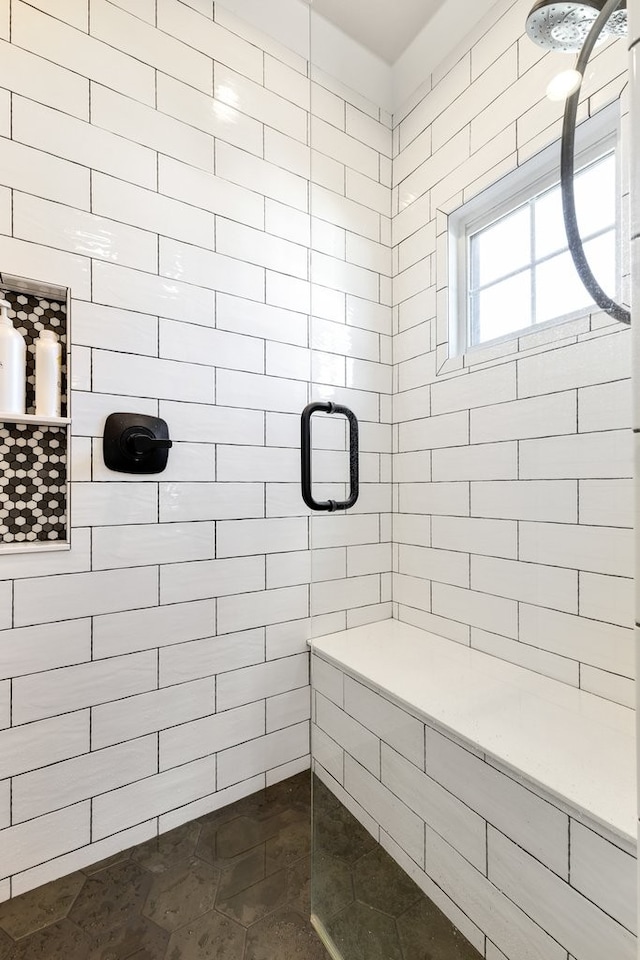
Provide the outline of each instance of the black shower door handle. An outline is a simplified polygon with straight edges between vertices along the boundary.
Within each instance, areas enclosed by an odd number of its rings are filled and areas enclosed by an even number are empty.
[[[304,409],[301,419],[301,472],[302,494],[304,502],[311,510],[331,512],[351,509],[356,503],[359,496],[359,425],[355,414],[347,407],[329,402],[313,402]],[[313,498],[312,485],[312,466],[311,462],[312,452],[311,425],[312,417],[315,412],[343,415],[349,421],[350,435],[350,496],[344,503],[332,500],[318,502]]]

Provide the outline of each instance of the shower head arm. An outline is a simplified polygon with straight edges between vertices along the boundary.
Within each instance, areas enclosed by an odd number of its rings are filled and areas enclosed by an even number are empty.
[[[563,210],[569,248],[574,264],[582,282],[593,299],[600,308],[611,316],[623,323],[631,324],[631,316],[629,310],[617,303],[603,291],[593,273],[586,257],[577,221],[574,184],[575,140],[577,113],[582,83],[581,79],[580,87],[567,99],[565,108],[562,141],[561,160],[561,175]],[[583,78],[592,52],[608,20],[620,4],[622,0],[606,0],[585,41],[576,64],[576,69]]]

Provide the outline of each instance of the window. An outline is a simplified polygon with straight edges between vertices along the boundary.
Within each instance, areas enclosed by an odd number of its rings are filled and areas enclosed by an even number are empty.
[[[556,323],[588,312],[594,306],[572,263],[563,220],[557,147],[528,162],[459,210],[450,219],[453,264],[458,286],[453,298],[451,341],[455,353],[541,325]],[[603,116],[596,125],[592,119],[581,127],[575,184],[576,206],[582,239],[591,268],[603,289],[615,297],[619,291],[619,201],[616,138]]]

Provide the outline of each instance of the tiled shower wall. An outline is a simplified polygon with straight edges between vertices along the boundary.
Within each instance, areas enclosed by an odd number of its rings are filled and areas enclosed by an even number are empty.
[[[391,117],[318,74],[313,85],[314,199],[316,217],[313,291],[310,282],[309,80],[307,62],[238,21],[213,0],[33,0],[0,3],[0,270],[72,288],[72,550],[68,552],[0,556],[0,899],[12,896],[247,794],[308,765],[308,617],[317,612],[320,629],[390,615],[391,326],[390,235]],[[362,418],[363,494],[357,513],[330,519],[314,532],[316,593],[310,610],[310,522],[299,493],[299,413],[309,400],[311,373],[319,384],[312,396],[346,400]],[[107,472],[102,461],[101,438],[105,417],[116,410],[166,417],[174,443],[166,474],[139,479]],[[318,496],[343,467],[344,428],[333,424],[316,428]]]
[[[543,53],[523,33],[530,0],[498,3],[469,41],[424,86],[394,121],[394,183],[393,202],[395,414],[394,502],[394,600],[399,618],[599,695],[634,705],[632,472],[630,331],[599,313],[459,357],[450,356],[448,342],[448,214],[560,136],[561,107],[546,100],[545,87],[554,74],[570,65],[564,55]],[[589,71],[582,119],[622,95],[621,112],[626,113],[627,55],[624,43],[613,43],[598,52]],[[624,121],[622,152],[628,149]]]

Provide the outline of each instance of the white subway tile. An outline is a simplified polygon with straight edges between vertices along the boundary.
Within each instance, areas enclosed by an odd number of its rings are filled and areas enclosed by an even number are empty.
[[[88,752],[90,748],[90,717],[88,709],[42,721],[11,728],[0,733],[0,777],[16,777],[22,773],[62,761]]]
[[[383,829],[397,841],[405,852],[420,866],[424,866],[424,822],[392,792],[369,773],[351,757],[345,755],[345,788],[351,796]]]
[[[629,379],[585,388],[578,393],[579,428],[580,432],[631,428],[632,409],[631,383]]]
[[[267,699],[266,709],[267,733],[310,720],[310,691],[307,686],[299,689],[284,693]]]
[[[622,480],[581,480],[579,484],[579,516],[580,522],[587,525],[619,527],[632,527],[634,522],[633,503],[633,482],[630,478]]]
[[[218,756],[218,785],[220,789],[296,759],[308,756],[309,746],[309,725],[307,721],[280,731],[274,732],[221,752]]]
[[[351,168],[373,179],[377,179],[379,169],[377,152],[369,146],[342,132],[318,117],[311,116],[311,142],[315,144],[317,149]]]
[[[307,317],[302,314],[264,304],[260,304],[235,297],[217,294],[217,325],[219,329],[231,330],[240,333],[245,333],[275,341],[293,344],[307,347]]]
[[[146,213],[149,223],[155,222],[158,233],[194,243],[198,237],[208,237],[208,212],[259,228],[264,226],[264,198],[257,193],[251,191],[169,157],[159,156],[158,160],[159,192],[181,203],[174,203],[164,200],[158,194]],[[195,228],[187,235],[190,222]],[[208,240],[200,246],[211,246]],[[173,212],[178,219],[174,221]]]
[[[301,211],[307,211],[307,183],[303,178],[282,169],[259,158],[255,157],[221,141],[217,141],[215,173],[220,177],[231,182],[250,189],[259,183],[261,192],[267,197],[287,204]]]
[[[293,480],[299,475],[300,465],[300,458],[297,451],[274,448],[223,446],[218,448],[218,480],[233,482],[239,481],[282,482]],[[298,515],[304,509],[302,504],[296,511]],[[296,487],[298,494],[300,487]]]
[[[64,21],[73,26],[86,33],[88,29],[88,6],[86,0],[62,0],[57,6],[55,11],[56,19]],[[50,5],[46,0],[36,0],[30,5],[47,13],[51,14]]]
[[[630,577],[633,571],[633,539],[631,530],[558,524],[520,523],[519,560],[625,577]]]
[[[634,933],[637,925],[635,892],[637,887],[636,862],[634,858],[580,823],[571,820],[571,885],[608,914]]]
[[[138,59],[144,50],[144,62],[157,69],[166,71],[211,95],[212,89],[212,65],[209,57],[195,51],[192,45],[188,46],[178,40],[175,34],[171,35],[133,16],[105,0],[91,0],[91,33],[113,48],[119,49]]]
[[[160,415],[168,422],[172,439],[197,444],[222,444],[226,443],[245,444],[262,444],[264,439],[263,414],[255,411],[200,404],[192,404],[166,401],[160,403]],[[255,476],[247,479],[256,480]]]
[[[250,557],[246,558],[221,560],[207,560],[189,563],[166,564],[160,569],[160,597],[163,604],[213,598],[260,589],[264,586],[265,568],[264,557]]]
[[[213,248],[214,232],[213,215],[206,210],[194,207],[162,195],[168,192],[161,186],[162,193],[144,189],[117,179],[95,173],[92,179],[92,212],[165,236],[186,241],[205,248]],[[161,172],[170,164],[181,165],[167,157],[160,157]],[[153,238],[157,249],[157,238]]]
[[[165,772],[157,774],[94,799],[92,807],[92,838],[99,839],[177,807],[214,792],[216,788],[215,757],[207,757]]]
[[[411,545],[406,545],[401,543],[399,549],[398,572],[405,575],[469,588],[469,558],[466,554],[462,553]]]
[[[568,684],[579,688],[581,673],[587,668],[584,664],[513,639],[499,636],[473,627],[471,633],[471,646],[477,649],[506,661]]]
[[[564,879],[568,879],[568,817],[551,804],[540,798],[525,787],[434,730],[427,728],[427,773],[444,787],[497,828],[529,851]]]
[[[476,409],[471,412],[471,443],[489,443],[494,441],[517,440],[534,437],[547,437],[551,435],[570,434],[576,432],[577,403],[575,393],[565,393],[533,398]]]
[[[578,576],[576,571],[566,570],[530,563],[523,563],[487,557],[473,556],[471,560],[471,587],[484,593],[490,593],[533,604],[571,613],[578,613]]]
[[[628,332],[622,331],[612,335],[563,347],[518,361],[518,392],[520,397],[533,396],[538,394],[577,388],[602,383],[604,370],[607,380],[613,381],[631,376]]]
[[[214,398],[214,375],[212,369],[199,364],[189,364],[163,359],[130,355],[95,349],[93,353],[93,388],[100,393],[131,395],[135,392],[141,396],[200,403],[212,403]]]
[[[217,678],[216,695],[218,711],[225,711],[239,706],[268,698],[302,687],[309,686],[309,666],[307,653],[271,661],[227,672]]]
[[[307,116],[303,109],[264,86],[262,76],[257,83],[217,62],[214,72],[214,98],[222,103],[238,109],[243,113],[289,136],[306,143],[307,131]]]
[[[190,322],[213,326],[214,300],[212,291],[173,279],[153,276],[110,264],[96,263],[93,267],[93,302],[163,317],[180,320],[188,315]]]
[[[157,498],[157,486],[152,483],[140,483],[133,485],[90,483],[77,482],[73,488],[73,496],[71,502],[71,521],[73,527],[145,523],[155,523],[158,515]]]
[[[76,291],[78,296],[88,298],[90,294],[90,284],[91,262],[88,258],[7,237],[0,237],[0,256],[5,271],[11,275],[45,277],[46,281],[59,286],[70,287]]]
[[[602,576],[584,572],[580,572],[580,614],[585,617],[617,624],[621,626],[632,627],[634,623],[634,604],[633,581],[622,577]]]
[[[520,639],[524,642],[599,668],[608,669],[627,677],[635,676],[633,630],[537,607],[521,604],[520,609]]]
[[[23,580],[16,583],[14,602],[16,626],[24,626],[89,616],[154,605],[157,601],[157,569],[149,567],[138,570],[81,573]],[[39,598],[38,608],[34,607],[32,598],[36,593]]]
[[[302,519],[266,520],[250,520],[221,522],[217,524],[216,543],[216,557],[221,558],[235,556],[247,556],[257,554],[306,550],[308,546],[307,521]]]
[[[437,414],[485,406],[516,399],[516,377],[514,364],[506,364],[485,371],[481,371],[443,381],[432,386],[432,413]]]
[[[146,187],[156,188],[156,160],[153,151],[148,148],[116,134],[20,97],[13,96],[12,131],[13,139],[60,157]]]
[[[160,652],[160,683],[162,687],[183,683],[238,669],[264,661],[264,630],[255,630],[248,632],[221,637],[213,637],[167,647]]]
[[[0,831],[1,869],[5,876],[27,869],[88,844],[91,839],[91,804],[86,802]]]
[[[0,680],[59,668],[85,662],[91,659],[91,621],[86,619],[66,623],[62,622],[49,625],[23,628],[0,632]]]
[[[91,729],[92,749],[96,750],[182,724],[210,715],[214,709],[214,678],[208,678],[135,696],[119,701],[98,706],[93,708]],[[193,757],[185,757],[185,762]]]
[[[240,520],[263,517],[264,509],[264,488],[262,484],[252,483],[241,484],[168,482],[160,484],[160,521],[166,521]]]
[[[633,476],[632,451],[632,434],[628,431],[609,431],[563,437],[525,441],[520,444],[520,479],[537,479],[592,478],[596,479],[629,477]]]
[[[320,615],[337,611],[347,608],[365,606],[378,603],[381,599],[379,577],[375,575],[369,576],[358,576],[350,575],[347,579],[313,583],[311,594],[312,606],[312,615]]]
[[[13,822],[19,823],[106,792],[155,773],[157,769],[157,738],[153,735],[124,744],[91,752],[15,778],[12,784],[12,800]]]
[[[475,811],[387,745],[382,743],[382,782],[405,803],[482,873],[486,870],[486,822]]]
[[[181,279],[189,283],[231,294],[243,295],[250,299],[264,300],[264,270],[254,265],[173,240],[160,238],[160,271],[162,275],[177,281]],[[199,322],[195,317],[191,322]]]
[[[218,217],[216,221],[216,250],[220,253],[234,258],[307,279],[307,250],[300,245],[276,238],[267,233]]]
[[[471,484],[471,511],[474,516],[480,517],[553,522],[575,523],[577,519],[577,494],[576,483],[571,481],[545,481],[505,482],[475,482]]]
[[[320,730],[341,747],[379,780],[380,776],[380,752],[381,748],[380,739],[322,695],[316,694],[316,703],[315,722]]]
[[[249,629],[253,627],[283,622],[293,619],[301,619],[308,616],[308,588],[304,586],[296,586],[285,588],[233,596],[222,597],[218,604],[218,630],[224,633],[234,630]]]
[[[33,54],[10,43],[0,42],[0,82],[4,87],[31,99],[86,120],[89,116],[89,80],[53,63],[48,59]]]
[[[518,628],[518,604],[514,601],[435,582],[432,588],[432,611],[437,615],[445,617],[512,638],[517,636]]]
[[[153,104],[155,96],[155,76],[153,68],[138,58],[127,56],[113,47],[37,11],[32,6],[18,1],[12,7],[12,43],[70,70],[82,77],[106,84],[146,103]],[[51,7],[47,2],[47,14]]]
[[[635,937],[505,837],[489,827],[488,842],[489,864],[489,878],[528,914],[533,913],[541,926],[574,955],[589,960],[597,960],[608,953],[623,960],[631,960],[635,951]]]
[[[160,735],[160,769],[164,770],[226,749],[264,735],[265,731],[265,706],[261,703],[241,707],[165,730]]]
[[[149,652],[68,667],[53,672],[41,673],[13,680],[13,721],[16,725],[54,716],[63,712],[71,711],[146,691],[156,687],[157,666],[155,653]]]
[[[231,407],[246,407],[255,409],[298,413],[305,407],[307,387],[305,383],[282,378],[268,377],[232,371],[220,370],[217,375],[216,384],[216,397],[219,404]]]
[[[142,314],[132,313],[75,299],[74,306],[72,332],[73,343],[85,346],[116,350],[128,353],[155,355],[158,349],[158,324],[156,319]]]
[[[424,769],[424,725],[403,710],[349,677],[344,678],[344,707],[347,713],[358,721],[420,769]],[[317,671],[314,675],[314,687],[317,687],[318,678]],[[324,663],[316,658],[315,665]]]
[[[87,210],[90,206],[90,171],[77,165],[3,137],[0,141],[0,154],[3,170],[3,183],[10,187]]]
[[[514,442],[483,444],[474,446],[435,450],[432,455],[433,481],[474,480],[515,480],[518,475],[518,444]],[[521,451],[525,444],[520,444]]]
[[[259,82],[263,80],[263,53],[259,48],[216,23],[209,18],[187,8],[176,0],[159,0],[157,7],[157,22],[159,29],[181,40],[190,47],[200,50],[209,58],[222,63]]]
[[[213,636],[215,632],[215,602],[210,600],[174,605],[157,606],[144,610],[134,610],[122,613],[109,614],[93,618],[93,654],[95,659],[160,647]]]
[[[97,570],[171,563],[212,559],[214,552],[214,528],[212,523],[162,523],[154,524],[115,526],[99,528],[93,531],[92,554],[93,568]]]
[[[511,521],[448,517],[432,517],[432,547],[516,560],[518,547],[517,538],[517,525]]]

